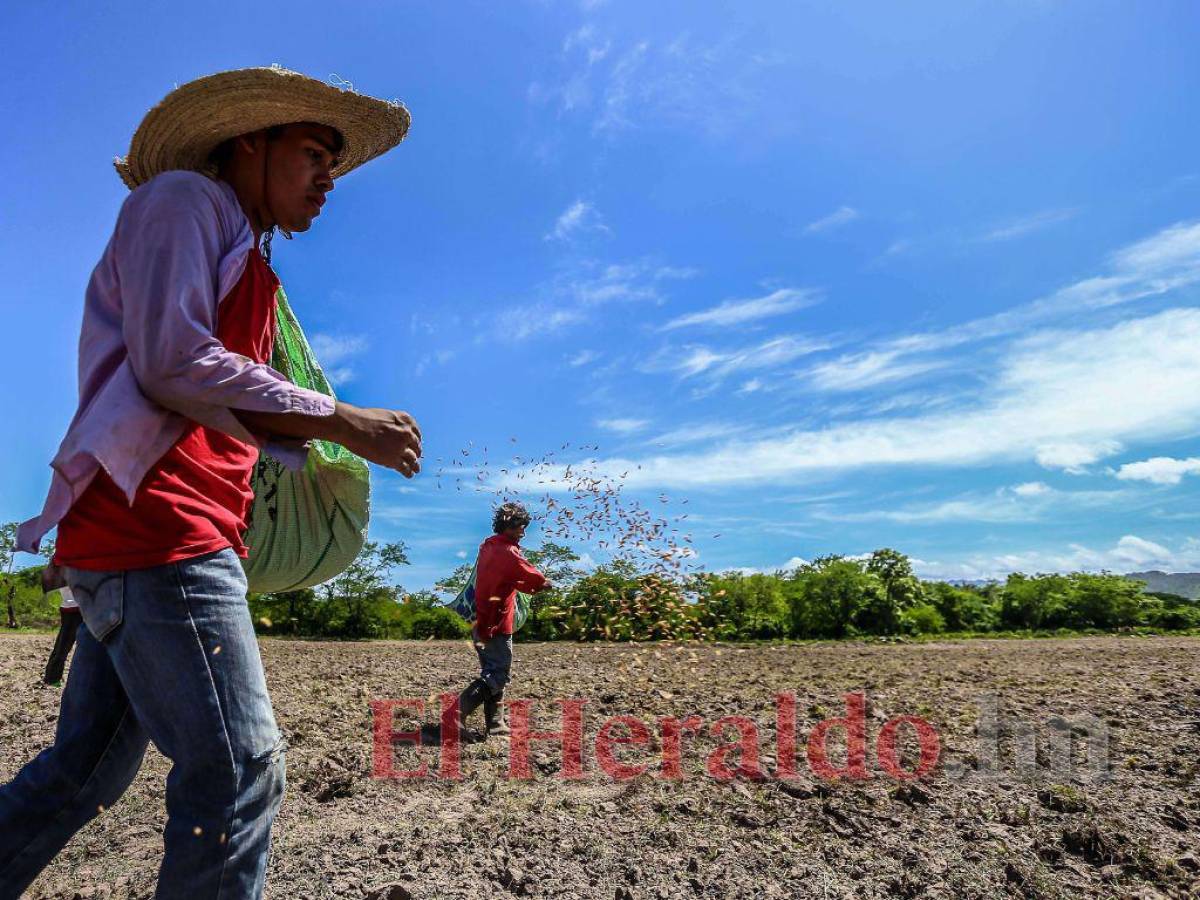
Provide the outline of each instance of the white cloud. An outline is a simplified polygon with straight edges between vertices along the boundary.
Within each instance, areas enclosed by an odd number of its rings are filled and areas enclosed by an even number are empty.
[[[925,505],[857,512],[816,511],[814,518],[830,521],[849,522],[888,521],[906,524],[938,524],[948,522],[976,522],[997,523],[1035,521],[1044,517],[1047,512],[1064,508],[1099,508],[1123,501],[1125,494],[1121,491],[1055,491],[1042,482],[1032,482],[987,493],[976,493]]]
[[[929,563],[914,567],[920,576],[926,578],[972,579],[1003,578],[1010,573],[1021,572],[1026,574],[1085,571],[1089,572],[1110,571],[1121,573],[1150,569],[1173,571],[1194,571],[1200,567],[1200,541],[1188,537],[1177,549],[1131,534],[1122,536],[1112,547],[1096,549],[1075,542],[1061,551],[1039,550],[990,555],[970,555],[957,562]]]
[[[621,435],[630,434],[642,430],[650,424],[649,420],[633,418],[613,418],[597,420],[596,425],[601,428]]]
[[[566,241],[574,238],[585,232],[610,232],[600,215],[592,205],[582,200],[577,200],[561,213],[550,232],[544,235],[544,240]]]
[[[557,307],[550,303],[541,303],[502,310],[495,316],[491,334],[478,336],[477,342],[492,339],[494,334],[500,334],[506,339],[519,341],[538,336],[556,333],[586,320],[585,314],[579,309]]]
[[[1146,460],[1122,465],[1116,472],[1116,477],[1123,480],[1147,481],[1155,484],[1166,485],[1179,484],[1185,475],[1200,474],[1200,457],[1184,459],[1176,459],[1168,457],[1155,457]]]
[[[1102,329],[1046,332],[1015,344],[1000,362],[994,380],[970,400],[954,408],[925,414],[833,423],[817,430],[793,429],[783,434],[732,442],[709,452],[663,455],[637,460],[612,460],[602,464],[607,471],[631,470],[630,486],[692,486],[766,482],[872,466],[924,465],[971,466],[1039,459],[1043,462],[1078,467],[1120,444],[1177,438],[1200,432],[1200,353],[1200,309],[1176,309]],[[692,369],[713,372],[722,364],[720,355],[712,354]]]
[[[972,342],[1008,336],[1062,316],[1077,317],[1088,311],[1112,307],[1163,294],[1200,281],[1200,223],[1179,223],[1111,254],[1109,274],[1081,279],[1066,286],[1045,297],[994,315],[967,322],[941,331],[906,335],[884,343],[882,349],[910,353],[948,349]]]
[[[803,233],[807,235],[815,234],[839,228],[854,221],[860,217],[859,211],[849,206],[842,206],[831,214],[810,223],[803,229]]]
[[[1159,276],[1181,271],[1194,278],[1198,274],[1196,270],[1200,262],[1200,222],[1181,222],[1163,230],[1152,236],[1122,249],[1113,254],[1111,259],[1114,267],[1120,271],[1139,274]]]
[[[920,360],[904,361],[899,351],[870,351],[849,355],[815,365],[804,376],[815,389],[827,391],[854,391],[885,384],[893,384],[943,367],[948,364],[943,360]]]
[[[753,378],[745,381],[738,389],[738,394],[746,394],[755,393],[761,390],[764,386],[763,380],[757,378]]]
[[[445,365],[457,356],[458,351],[453,349],[443,349],[423,355],[419,361],[415,369],[415,375],[419,377],[423,375],[433,365]]]
[[[998,242],[1011,240],[1041,229],[1070,220],[1077,214],[1078,210],[1072,209],[1054,209],[1041,211],[1028,216],[1005,223],[991,230],[979,239],[984,242]]]
[[[335,386],[347,383],[356,377],[355,369],[345,363],[364,352],[370,346],[365,336],[357,335],[334,335],[317,333],[311,336],[309,343],[317,360],[330,383]]]
[[[773,574],[779,572],[787,573],[797,570],[809,564],[809,561],[795,555],[780,566],[756,567],[739,567],[722,570],[722,573],[734,572],[745,576]]]
[[[1061,469],[1070,474],[1086,474],[1087,466],[1120,452],[1123,446],[1118,442],[1109,438],[1096,441],[1082,442],[1053,443],[1040,446],[1036,449],[1035,458],[1039,465],[1049,469]]]
[[[718,381],[737,372],[772,369],[808,355],[828,349],[832,346],[829,341],[782,335],[745,348],[723,352],[714,351],[703,345],[691,345],[682,350],[669,346],[642,364],[642,370],[648,372],[672,372],[684,378],[704,375]]]
[[[647,259],[628,263],[601,263],[594,261],[575,261],[556,277],[536,287],[534,301],[502,309],[496,314],[478,318],[475,324],[482,330],[476,336],[477,343],[494,341],[498,333],[506,340],[520,340],[561,331],[588,321],[596,308],[609,304],[638,302],[659,303],[664,299],[659,289],[660,282],[690,277],[692,271],[658,265]]]
[[[1046,495],[1053,490],[1043,482],[1027,482],[1015,486],[1011,489],[1017,496],[1026,497],[1033,497]]]
[[[797,289],[780,289],[761,297],[730,300],[708,309],[678,317],[661,326],[663,331],[692,326],[712,326],[727,327],[781,315],[814,305],[821,299],[816,291]]]
[[[599,359],[599,354],[591,350],[585,349],[579,352],[570,359],[569,365],[576,368],[585,366]]]
[[[767,88],[766,74],[781,61],[778,55],[748,46],[740,35],[731,35],[718,44],[698,44],[685,33],[666,43],[643,40],[621,46],[603,37],[590,23],[570,33],[562,43],[568,69],[529,86],[530,102],[541,103],[557,99],[560,112],[589,117],[592,132],[610,137],[648,122],[673,124],[687,127],[692,133],[724,138],[732,134],[761,107],[758,101]],[[767,136],[760,127],[759,140]],[[549,82],[563,87],[548,87]],[[777,129],[786,123],[774,123]]]
[[[745,427],[721,423],[700,423],[693,425],[683,426],[661,434],[647,440],[647,443],[657,446],[675,446],[700,443],[721,438],[726,438],[738,433],[745,431]]]

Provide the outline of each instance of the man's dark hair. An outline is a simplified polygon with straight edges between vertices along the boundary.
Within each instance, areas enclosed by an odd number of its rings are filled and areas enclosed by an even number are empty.
[[[506,502],[495,511],[493,519],[493,530],[497,535],[516,527],[528,526],[532,518],[523,505],[515,502]]]
[[[210,163],[219,169],[227,163],[232,158],[236,136],[223,142],[212,151],[209,156]],[[277,140],[291,124],[302,125],[319,123],[311,123],[300,122],[271,126],[264,130],[268,141]],[[339,131],[332,129],[335,137],[333,152],[335,156],[341,153],[344,146],[344,139]]]

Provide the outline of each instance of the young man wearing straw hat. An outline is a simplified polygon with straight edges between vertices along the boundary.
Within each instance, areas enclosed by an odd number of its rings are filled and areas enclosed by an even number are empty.
[[[411,478],[418,470],[422,436],[410,415],[390,410],[357,408],[293,385],[269,367],[277,281],[269,266],[269,237],[308,230],[339,176],[396,146],[407,132],[410,117],[404,108],[274,67],[219,73],[178,87],[146,115],[117,171],[131,191],[86,292],[79,361],[80,405],[54,460],[51,486],[42,514],[21,526],[19,547],[32,551],[46,532],[58,526],[57,554],[84,620],[63,699],[54,743],[0,789],[0,899],[17,898],[77,830],[118,800],[138,770],[150,740],[171,760],[159,898],[250,898],[262,893],[273,821],[284,789],[284,746],[273,715],[247,605],[241,537],[252,498],[249,479],[260,448],[294,466],[304,465],[306,439],[328,439]]]

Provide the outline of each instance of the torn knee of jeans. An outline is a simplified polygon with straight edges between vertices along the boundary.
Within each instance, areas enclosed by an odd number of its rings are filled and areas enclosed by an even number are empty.
[[[287,749],[288,749],[286,739],[280,734],[271,747],[259,753],[252,756],[249,761],[252,767],[266,767],[280,762],[285,758]]]

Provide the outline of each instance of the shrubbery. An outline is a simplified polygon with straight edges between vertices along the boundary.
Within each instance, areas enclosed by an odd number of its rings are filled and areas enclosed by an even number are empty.
[[[795,569],[771,574],[698,574],[678,581],[640,572],[623,560],[587,572],[578,567],[579,558],[568,548],[550,543],[528,553],[529,560],[546,572],[557,589],[535,596],[520,640],[633,641],[702,639],[745,640],[840,638],[875,635],[924,635],[948,632],[1090,632],[1200,629],[1200,602],[1170,593],[1146,592],[1142,584],[1114,574],[1012,574],[1004,581],[977,585],[919,581],[906,556],[884,548],[865,558],[824,557]],[[250,596],[250,610],[259,633],[296,637],[456,639],[469,636],[469,625],[443,605],[446,598],[432,591],[410,593],[388,582],[390,571],[408,563],[404,545],[368,543],[355,563],[338,578],[318,588]],[[2,590],[11,589],[18,624],[43,627],[58,624],[56,600],[40,593],[40,566],[7,575]],[[456,592],[469,576],[470,566],[461,566],[441,586],[443,594]]]

